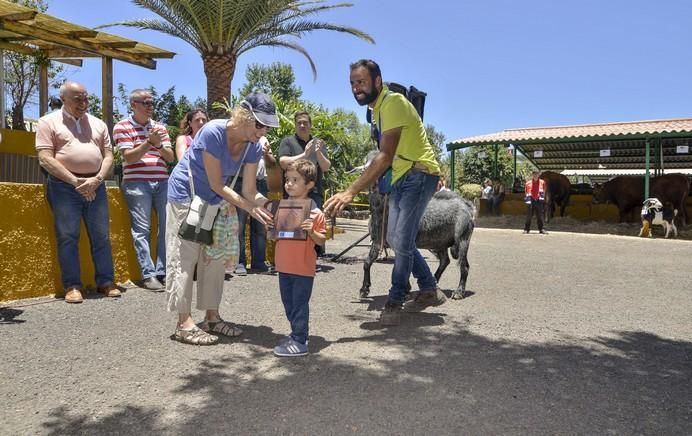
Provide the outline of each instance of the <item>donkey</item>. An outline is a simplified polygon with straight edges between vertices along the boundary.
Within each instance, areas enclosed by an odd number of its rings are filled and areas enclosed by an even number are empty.
[[[452,258],[458,259],[460,274],[459,286],[452,293],[452,299],[463,299],[469,270],[469,263],[467,257],[470,241],[474,228],[475,206],[471,203],[452,191],[439,191],[432,198],[428,205],[422,218],[415,245],[419,248],[429,250],[439,259],[439,264],[434,276],[438,281],[450,262],[448,251],[451,247]],[[385,239],[386,231],[385,196],[379,192],[376,183],[369,188],[369,202],[370,212],[369,229],[372,242],[369,253],[364,262],[364,275],[363,282],[360,292],[360,297],[364,298],[369,295],[371,283],[370,270],[373,263],[377,258],[382,248],[387,248]]]

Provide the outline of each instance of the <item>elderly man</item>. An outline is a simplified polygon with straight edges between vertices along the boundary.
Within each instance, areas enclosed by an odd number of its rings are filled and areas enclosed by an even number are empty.
[[[166,128],[163,124],[153,121],[154,101],[150,91],[143,89],[136,89],[130,93],[131,116],[118,122],[113,129],[114,142],[121,152],[124,160],[122,190],[128,205],[131,219],[131,231],[142,278],[142,287],[153,291],[162,292],[164,287],[161,281],[165,279],[166,272],[165,231],[168,182],[168,174],[166,162],[174,161],[174,154]],[[151,215],[152,207],[157,211],[158,227],[155,264],[152,258],[149,244],[151,228]]]
[[[111,169],[113,158],[108,130],[104,122],[86,113],[88,106],[88,96],[84,86],[74,82],[67,82],[60,87],[60,97],[64,104],[61,110],[55,111],[39,119],[36,136],[36,147],[40,164],[48,172],[47,183],[47,200],[53,211],[57,244],[58,257],[65,294],[65,301],[69,303],[79,303],[83,301],[78,247],[81,220],[83,219],[88,233],[95,270],[95,280],[98,291],[109,297],[120,297],[120,292],[114,284],[114,274],[109,233],[109,217],[107,197],[103,181]]]
[[[363,174],[343,192],[337,193],[326,201],[324,209],[325,213],[339,213],[361,191],[371,184],[391,166],[392,170],[387,233],[387,241],[396,253],[388,299],[380,318],[381,326],[399,325],[402,308],[408,312],[419,312],[430,306],[439,306],[446,300],[428,266],[415,244],[422,216],[436,189],[440,173],[440,168],[420,117],[415,108],[402,94],[391,92],[383,82],[379,65],[373,61],[364,59],[356,62],[350,66],[350,82],[354,97],[360,105],[367,105],[372,112],[374,121],[378,129],[379,151]],[[417,280],[420,291],[415,299],[403,305],[411,273]]]
[[[279,148],[279,163],[284,172],[289,164],[299,159],[306,159],[312,161],[317,167],[317,179],[313,190],[309,193],[309,197],[314,201],[320,210],[322,207],[324,194],[323,177],[323,173],[329,170],[331,163],[326,154],[326,145],[324,141],[313,137],[311,133],[311,118],[308,112],[304,111],[299,111],[294,114],[295,127],[296,135],[286,136],[281,140]],[[319,256],[324,254],[324,246],[316,245],[315,248]]]

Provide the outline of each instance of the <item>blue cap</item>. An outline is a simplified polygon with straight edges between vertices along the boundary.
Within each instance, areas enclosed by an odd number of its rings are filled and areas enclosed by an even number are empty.
[[[271,98],[266,94],[258,92],[252,92],[245,97],[241,103],[248,107],[253,114],[256,120],[262,124],[274,128],[279,127],[279,121],[276,112],[276,108]]]

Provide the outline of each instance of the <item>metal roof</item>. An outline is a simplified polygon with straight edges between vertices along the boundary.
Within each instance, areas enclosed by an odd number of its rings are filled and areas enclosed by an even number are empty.
[[[74,24],[11,2],[0,0],[0,48],[28,54],[43,54],[52,59],[62,59],[92,57],[108,57],[152,69],[156,69],[156,58],[173,58],[175,53],[139,42]]]
[[[475,146],[498,144],[504,146],[513,145],[536,166],[541,169],[560,172],[564,170],[609,169],[644,169],[646,157],[646,140],[651,141],[650,165],[670,169],[692,168],[692,118],[637,121],[581,125],[510,129],[491,134],[462,138],[447,144],[448,151]]]

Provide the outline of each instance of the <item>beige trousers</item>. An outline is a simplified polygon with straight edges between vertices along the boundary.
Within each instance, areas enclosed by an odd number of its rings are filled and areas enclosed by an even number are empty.
[[[204,245],[182,239],[178,235],[178,231],[182,222],[186,216],[189,208],[189,203],[169,202],[166,209],[167,215],[165,236],[166,240],[166,288],[168,295],[168,310],[183,313],[191,313],[191,307],[193,288],[193,280],[195,265],[197,265],[197,303],[196,308],[200,310],[218,310],[221,301],[224,282],[225,265],[223,259],[217,260],[211,259],[204,254]]]

